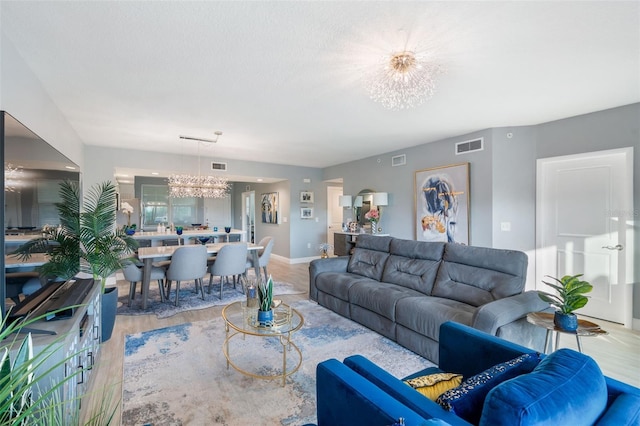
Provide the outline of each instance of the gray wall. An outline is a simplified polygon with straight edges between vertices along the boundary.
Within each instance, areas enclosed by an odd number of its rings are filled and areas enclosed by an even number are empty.
[[[6,111],[23,124],[83,169],[83,143],[44,89],[41,83],[22,58],[8,38],[0,31],[0,110]]]
[[[470,162],[470,244],[481,246],[492,246],[492,230],[487,224],[491,223],[492,213],[492,131],[484,130],[407,149],[399,150],[349,163],[333,166],[325,169],[324,179],[344,178],[343,194],[355,196],[360,190],[367,188],[379,192],[387,192],[389,196],[389,206],[383,207],[380,224],[384,232],[400,238],[415,239],[414,219],[415,201],[413,196],[415,172],[420,170],[454,164]],[[464,155],[455,155],[454,146],[456,142],[477,138],[484,137],[484,150]],[[406,154],[407,162],[405,166],[391,167],[391,157],[399,154]],[[348,209],[344,216],[352,215]]]
[[[415,238],[414,220],[415,202],[413,198],[414,173],[418,170],[464,162],[470,162],[470,243],[474,245],[523,250],[529,254],[530,262],[528,288],[534,288],[535,239],[536,159],[634,146],[634,210],[627,216],[635,221],[635,248],[634,259],[640,259],[640,131],[640,103],[532,126],[520,126],[489,129],[359,160],[326,168],[324,172],[325,179],[344,178],[344,194],[354,195],[364,188],[388,192],[390,205],[384,208],[381,223],[384,231],[401,238]],[[484,136],[484,150],[459,156],[454,155],[454,143]],[[636,260],[634,283],[634,318],[640,318],[640,261]],[[406,166],[391,167],[390,158],[398,154],[407,154]],[[510,222],[511,232],[501,231],[501,222]]]
[[[278,192],[280,200],[280,225],[262,224],[258,216],[256,232],[257,238],[268,235],[275,236],[274,254],[291,259],[303,259],[318,255],[317,245],[325,239],[326,229],[326,183],[322,182],[322,170],[315,168],[292,166],[227,159],[219,159],[227,163],[229,173],[251,177],[276,178],[281,180],[275,183],[267,184],[238,182],[234,184],[233,205],[233,226],[241,226],[241,193],[246,190],[247,185],[256,192],[257,205],[263,192]],[[113,180],[115,168],[142,168],[150,170],[175,170],[175,154],[109,148],[93,146],[85,146],[85,167],[83,171],[83,184],[85,188],[106,180]],[[315,191],[314,212],[319,221],[300,219],[300,210],[299,193],[303,190]],[[193,156],[183,156],[185,164],[197,164],[198,158]],[[202,157],[200,166],[204,171],[207,166],[207,159]]]

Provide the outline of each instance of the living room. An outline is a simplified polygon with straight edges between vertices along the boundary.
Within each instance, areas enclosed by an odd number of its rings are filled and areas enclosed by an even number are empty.
[[[292,266],[297,284],[307,284],[308,278],[298,268],[319,255],[317,246],[327,240],[327,186],[339,186],[344,194],[355,195],[364,188],[389,193],[389,204],[383,207],[380,227],[395,238],[416,239],[414,188],[416,171],[469,162],[469,245],[524,251],[530,257],[526,289],[541,288],[537,264],[537,162],[543,159],[639,146],[640,92],[638,46],[638,3],[621,1],[604,12],[598,2],[582,9],[580,4],[552,6],[544,13],[527,3],[494,39],[469,42],[470,34],[456,36],[467,44],[447,56],[448,71],[440,76],[433,98],[417,108],[389,112],[363,94],[346,104],[341,97],[356,90],[341,91],[340,85],[332,86],[324,100],[339,112],[335,115],[313,113],[318,97],[297,99],[283,109],[283,114],[299,108],[315,118],[297,125],[297,115],[281,126],[300,128],[314,137],[295,139],[299,134],[287,137],[292,147],[282,146],[265,119],[256,119],[253,135],[264,131],[268,155],[238,145],[243,131],[234,121],[236,103],[242,104],[239,110],[250,109],[250,99],[218,98],[207,100],[220,106],[205,113],[180,101],[180,109],[188,110],[178,124],[167,119],[172,114],[179,118],[183,111],[129,110],[144,93],[113,100],[102,92],[94,95],[89,86],[72,84],[76,74],[65,75],[67,86],[49,79],[47,68],[56,57],[56,52],[40,46],[18,28],[33,18],[28,30],[42,23],[40,36],[67,41],[74,36],[45,32],[79,12],[68,5],[59,10],[50,24],[44,24],[55,5],[27,4],[23,6],[2,2],[2,38],[1,109],[8,112],[80,166],[84,188],[105,180],[114,180],[117,169],[177,171],[182,165],[200,162],[199,154],[180,145],[179,133],[222,129],[224,133],[210,158],[226,161],[233,174],[247,178],[233,190],[234,223],[240,220],[239,193],[246,189],[260,193],[279,192],[283,219],[279,224],[260,225],[263,235],[276,235],[275,258]],[[453,28],[477,22],[478,16],[495,15],[470,33],[476,36],[512,14],[515,6],[505,2],[488,8],[458,4],[454,14],[442,6],[421,13],[458,18]],[[279,75],[264,97],[257,98],[250,116],[259,116],[261,110],[278,108],[278,102],[270,102],[295,90],[283,86],[305,67],[287,63],[271,72]],[[636,151],[632,164],[633,194],[626,216],[634,230],[628,264],[637,264],[640,235],[637,216],[640,211],[640,157]],[[623,284],[630,290],[628,327],[640,330],[640,272],[637,267]],[[116,55],[110,59],[115,65],[104,73],[124,86],[143,83],[131,64],[119,69]],[[106,107],[83,123],[81,108],[62,102],[70,92],[74,98],[95,98],[92,102]],[[563,46],[539,64],[535,60],[541,53],[528,44],[526,37],[538,37]],[[492,86],[483,80],[484,74],[501,72],[504,81],[519,80],[526,67],[545,73],[543,78],[532,78],[531,69],[518,85]],[[301,191],[314,192],[314,220],[303,219],[298,211],[305,206],[298,198]],[[114,145],[120,134],[108,132],[141,125],[153,130],[138,133],[122,147]],[[491,65],[477,53],[482,47],[508,51],[499,65]],[[483,138],[483,150],[456,156],[456,143]],[[336,75],[346,65],[334,62],[347,58],[350,49],[319,57],[318,61],[333,63]],[[303,145],[307,162],[275,160],[272,152],[301,155],[294,145]],[[101,114],[105,119],[98,125],[107,131],[87,140],[86,125]],[[257,7],[258,15],[272,19],[292,5],[283,2],[270,14],[266,3]],[[321,7],[315,27],[331,24],[330,7]],[[238,93],[257,89],[264,82],[256,77],[256,82],[240,80]],[[148,93],[151,104],[170,103],[161,97],[166,85]],[[456,56],[466,54],[479,60],[475,67],[455,63]],[[340,154],[321,165],[311,164],[324,150]],[[436,27],[448,42],[457,37],[443,28],[452,23],[441,19]],[[223,26],[238,38],[249,28],[228,22]],[[438,133],[429,130],[450,115],[456,122]],[[494,105],[502,107],[489,121],[475,117]],[[100,354],[104,360],[121,356],[121,344]],[[334,5],[351,18],[361,12],[356,6]],[[163,20],[144,23],[144,30],[171,22],[164,14]],[[145,14],[137,10],[113,12],[125,22],[120,13],[138,18]],[[364,15],[379,25],[386,15],[369,12]],[[232,13],[234,18],[252,12],[247,4]],[[535,25],[552,26],[554,37],[545,38],[551,29],[531,31]],[[357,41],[376,36],[359,34],[354,30],[347,33]],[[228,115],[227,122],[208,123],[208,117]],[[101,19],[89,12],[81,28]],[[407,161],[401,166],[392,166],[392,158],[404,155]],[[569,26],[567,16],[580,15],[582,23]],[[464,80],[455,80],[464,67],[471,76]],[[438,97],[454,96],[451,103],[439,104]],[[296,25],[291,31],[304,40],[304,32]],[[260,177],[272,179],[272,184],[247,180]],[[510,34],[524,34],[525,39],[507,40]],[[265,39],[274,42],[289,35],[285,30],[275,38]],[[216,5],[214,16],[225,16],[220,9],[224,3]],[[236,158],[234,151],[250,151],[244,158]],[[557,28],[567,24],[566,41]],[[357,77],[340,73],[346,84]],[[299,19],[312,12],[300,6]],[[358,115],[354,129],[346,117]],[[389,25],[394,31],[413,22]],[[180,30],[190,38],[195,37],[186,26]],[[136,83],[128,82],[127,73],[136,74]],[[173,98],[201,96],[196,91]],[[305,46],[303,41],[290,48],[292,52]],[[92,57],[86,57],[86,68],[92,69]],[[154,140],[155,131],[165,133],[162,139]],[[398,15],[406,18],[415,5]],[[163,151],[169,138],[175,146]],[[344,209],[343,222],[353,215]],[[339,19],[341,31],[350,24]],[[337,139],[337,145],[327,145],[329,139]],[[155,111],[163,119],[151,120]],[[113,138],[114,146],[102,142]],[[612,54],[611,65],[604,58]],[[471,97],[476,103],[465,106]]]

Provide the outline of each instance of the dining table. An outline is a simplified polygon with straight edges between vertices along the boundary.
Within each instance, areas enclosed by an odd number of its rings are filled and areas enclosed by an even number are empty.
[[[151,277],[151,271],[153,263],[162,260],[170,259],[173,254],[178,248],[185,247],[190,247],[188,246],[166,246],[144,247],[139,248],[137,256],[143,263],[142,298],[142,309],[146,311]],[[265,248],[259,244],[248,243],[248,253],[253,256],[253,263],[255,270],[256,276],[260,276],[259,267],[259,251]],[[211,255],[216,255],[225,245],[242,244],[239,242],[226,242],[224,243],[216,243],[206,244],[207,253]]]

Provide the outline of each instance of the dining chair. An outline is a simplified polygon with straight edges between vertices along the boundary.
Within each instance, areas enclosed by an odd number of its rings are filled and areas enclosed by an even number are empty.
[[[213,280],[213,276],[220,276],[220,301],[223,297],[223,285],[225,277],[233,276],[234,289],[236,284],[236,277],[242,286],[243,285],[239,277],[245,274],[246,268],[246,261],[248,250],[248,246],[245,241],[244,243],[236,243],[224,245],[217,254],[215,260],[209,270],[210,274],[209,287],[208,292],[211,292]],[[241,291],[244,293],[244,286]]]
[[[274,239],[270,236],[265,236],[267,237],[262,238],[258,244],[264,248],[258,251],[258,272],[261,267],[264,273],[264,280],[266,281],[268,277],[267,270],[267,266],[269,262],[274,243]],[[248,254],[246,261],[245,270],[247,270],[251,268],[255,268],[253,254]],[[260,276],[259,274],[256,278],[259,280]]]
[[[172,281],[176,281],[176,287],[175,306],[178,306],[181,281],[194,280],[196,294],[200,286],[201,297],[204,301],[203,279],[207,272],[207,250],[206,246],[200,245],[189,245],[177,248],[174,252],[171,258],[171,262],[166,272],[167,286],[167,300],[169,300]]]
[[[129,263],[122,269],[125,280],[129,281],[130,285],[129,294],[129,299],[128,303],[130,307],[134,299],[137,285],[137,283],[143,281],[143,269],[133,263]],[[161,302],[165,301],[164,289],[165,271],[163,268],[156,267],[152,267],[150,279],[153,280],[157,280],[160,293]]]

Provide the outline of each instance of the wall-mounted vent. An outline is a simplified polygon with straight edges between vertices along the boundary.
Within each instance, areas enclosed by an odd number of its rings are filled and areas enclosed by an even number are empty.
[[[455,155],[470,153],[471,152],[479,151],[483,150],[484,145],[483,142],[484,138],[480,138],[457,143],[455,145]]]
[[[406,154],[401,154],[403,155],[397,155],[392,157],[391,159],[391,163],[392,167],[401,166],[406,165]]]
[[[216,171],[227,171],[227,163],[217,162],[211,162],[211,170]]]

